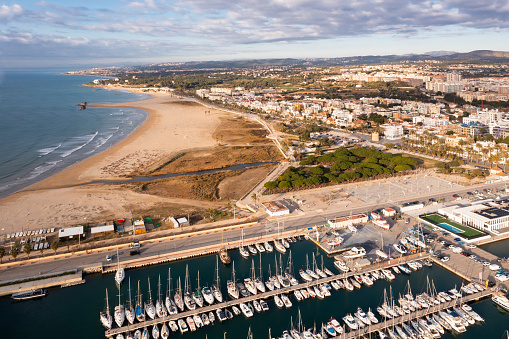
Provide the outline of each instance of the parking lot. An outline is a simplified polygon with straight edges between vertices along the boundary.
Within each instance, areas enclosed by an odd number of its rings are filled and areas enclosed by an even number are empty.
[[[385,182],[379,181],[377,185],[356,186],[345,190],[348,193],[368,203],[377,203],[401,200],[412,196],[412,195],[428,193],[435,193],[452,189],[456,187],[460,188],[461,186],[445,180],[432,176],[425,175],[420,177],[415,176],[393,179]]]

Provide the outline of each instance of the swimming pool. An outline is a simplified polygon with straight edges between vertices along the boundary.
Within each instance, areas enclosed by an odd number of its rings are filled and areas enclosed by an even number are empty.
[[[441,223],[438,225],[452,232],[457,233],[464,233],[464,231],[453,226],[446,223]]]

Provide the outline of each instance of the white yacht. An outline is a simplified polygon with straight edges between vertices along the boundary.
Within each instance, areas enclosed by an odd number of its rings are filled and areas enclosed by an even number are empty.
[[[131,325],[134,323],[135,317],[135,311],[132,305],[131,295],[130,278],[129,279],[129,303],[127,307],[125,309],[125,314],[126,318]]]
[[[154,305],[152,301],[151,294],[150,283],[150,279],[148,278],[149,295],[149,299],[144,303],[145,313],[151,318],[149,319],[154,319],[156,314]]]
[[[119,297],[119,302],[118,306],[115,307],[114,314],[115,321],[118,327],[122,327],[123,324],[125,319],[125,312],[124,305],[121,304],[120,295],[120,290],[118,295]]]
[[[274,246],[270,245],[268,241],[265,241],[264,244],[265,250],[268,252],[273,252],[273,247]]]
[[[492,296],[492,300],[493,302],[507,311],[509,311],[509,300],[506,295],[501,292],[497,292]]]

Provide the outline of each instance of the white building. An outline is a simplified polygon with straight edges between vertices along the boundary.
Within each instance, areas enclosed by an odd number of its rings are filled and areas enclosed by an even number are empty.
[[[386,139],[392,140],[399,139],[404,136],[403,135],[403,127],[401,124],[395,123],[387,123],[380,126],[384,129],[384,134]]]
[[[289,209],[282,203],[279,201],[268,201],[270,202],[266,202],[262,203],[262,205],[270,216],[280,216],[285,215],[290,213]]]
[[[328,220],[328,223],[329,227],[336,228],[345,228],[349,226],[350,225],[355,225],[365,223],[369,222],[368,221],[368,216],[364,214],[357,214],[359,215],[354,215],[350,216],[340,217],[330,220]]]

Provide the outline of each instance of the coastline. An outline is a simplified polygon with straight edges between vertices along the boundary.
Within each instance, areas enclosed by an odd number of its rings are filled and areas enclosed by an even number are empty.
[[[208,114],[204,114],[204,106],[193,101],[191,105],[181,103],[190,101],[186,98],[182,99],[167,93],[150,92],[140,89],[112,86],[105,89],[141,92],[152,95],[149,99],[119,103],[89,104],[90,109],[97,107],[126,107],[140,109],[148,113],[144,122],[122,140],[103,151],[79,162],[10,196],[0,199],[0,221],[6,226],[1,234],[20,228],[28,229],[44,226],[60,227],[81,223],[85,220],[108,217],[113,213],[120,215],[128,215],[132,206],[151,206],[155,204],[171,202],[171,198],[161,198],[134,192],[118,186],[113,187],[99,184],[89,185],[85,187],[74,187],[77,185],[98,180],[113,180],[124,179],[141,168],[154,168],[165,162],[173,154],[180,151],[215,146],[212,134],[220,122],[219,117],[226,113],[215,110]],[[184,204],[193,206],[189,201]]]

